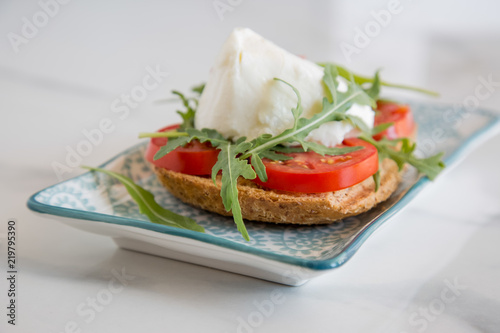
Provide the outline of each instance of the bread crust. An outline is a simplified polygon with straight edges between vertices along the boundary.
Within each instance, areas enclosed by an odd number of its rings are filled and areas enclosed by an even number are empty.
[[[244,219],[264,222],[294,224],[328,224],[347,217],[357,215],[369,210],[379,203],[387,199],[397,188],[401,180],[401,175],[395,162],[389,159],[385,159],[379,169],[381,173],[381,182],[379,190],[375,193],[375,186],[372,176],[362,182],[346,189],[332,192],[310,194],[289,192],[267,189],[240,177],[238,183],[239,201]],[[215,184],[207,177],[187,175],[154,166],[155,173],[164,186],[175,196],[184,202],[203,209],[226,216],[232,216],[231,212],[227,212],[224,207],[220,195],[221,180],[219,175]]]

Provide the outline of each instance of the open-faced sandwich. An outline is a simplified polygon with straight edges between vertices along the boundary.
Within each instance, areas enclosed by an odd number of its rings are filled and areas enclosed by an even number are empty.
[[[344,68],[330,63],[317,64],[289,53],[248,29],[236,29],[225,42],[210,72],[207,83],[193,89],[198,97],[187,97],[177,92],[187,109],[181,113],[183,124],[166,127],[155,133],[143,133],[140,137],[152,137],[145,156],[152,164],[159,179],[171,193],[186,203],[223,215],[232,215],[239,230],[245,239],[250,239],[242,219],[274,223],[319,224],[328,223],[367,211],[390,196],[398,186],[405,164],[409,164],[432,179],[445,167],[438,155],[426,158],[418,158],[414,155],[416,128],[410,107],[379,98],[381,85],[424,91],[420,89],[389,84],[380,80],[377,72],[372,79],[356,75]]]

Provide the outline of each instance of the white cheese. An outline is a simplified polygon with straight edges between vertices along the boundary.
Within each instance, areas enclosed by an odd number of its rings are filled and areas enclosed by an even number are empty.
[[[338,144],[342,143],[346,134],[348,134],[353,128],[348,122],[342,121],[330,121],[332,122],[327,122],[319,126],[318,128],[311,131],[306,138],[306,141],[311,141],[319,143],[324,145],[328,147],[332,147]]]
[[[324,89],[322,83],[323,69],[314,63],[289,53],[248,29],[239,29],[233,31],[224,44],[210,72],[208,80],[200,100],[195,120],[195,128],[214,128],[226,137],[235,138],[243,136],[252,139],[264,133],[276,135],[293,125],[293,117],[290,109],[296,106],[297,98],[291,88],[285,84],[273,79],[279,78],[291,84],[298,89],[301,94],[304,117],[310,117],[321,110],[321,102],[324,95]]]
[[[366,105],[353,104],[347,111],[346,114],[351,116],[355,116],[361,119],[369,128],[373,128],[375,115],[375,112],[370,106]]]
[[[337,91],[343,93],[347,92],[348,91],[348,87],[347,82],[343,77],[337,76],[337,83],[338,83],[337,87]]]
[[[332,147],[343,142],[345,137],[354,137],[358,134],[350,123],[346,121],[331,121],[333,122],[328,122],[321,125],[316,129],[311,131],[305,140],[320,143],[328,147]],[[373,129],[375,113],[371,106],[354,104],[345,113],[349,115],[358,117],[360,119],[371,129]]]
[[[234,30],[224,44],[212,67],[195,116],[195,127],[199,129],[206,128],[215,129],[227,138],[237,138],[245,136],[250,140],[264,133],[276,135],[293,126],[293,118],[291,110],[297,103],[297,97],[289,86],[273,79],[279,78],[289,83],[298,89],[302,97],[303,117],[308,118],[321,111],[323,98],[325,94],[322,81],[323,68],[314,63],[291,54],[255,33],[249,29],[239,28]],[[349,123],[333,122],[321,126],[310,133],[307,140],[315,141],[327,146],[331,146],[341,142],[345,136],[353,129]],[[363,119],[369,126],[373,126],[373,117],[368,114],[365,107],[354,105],[348,112]],[[339,79],[337,88],[341,92],[347,91],[347,81]]]

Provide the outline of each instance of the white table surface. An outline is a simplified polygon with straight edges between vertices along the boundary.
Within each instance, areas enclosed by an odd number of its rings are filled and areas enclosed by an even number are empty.
[[[348,263],[300,287],[289,287],[208,268],[119,249],[109,238],[82,232],[44,217],[36,216],[26,208],[26,200],[33,193],[58,181],[50,163],[64,160],[67,146],[75,146],[83,137],[81,130],[94,128],[103,117],[116,119],[116,129],[83,160],[84,164],[96,165],[137,142],[136,135],[139,131],[155,129],[176,120],[173,108],[152,103],[174,88],[185,88],[204,79],[213,55],[233,25],[255,25],[265,32],[266,26],[257,18],[258,10],[245,2],[226,20],[220,22],[209,4],[201,9],[179,4],[172,12],[168,6],[150,2],[146,9],[131,2],[113,6],[85,5],[75,2],[70,4],[15,55],[5,38],[0,43],[4,55],[0,60],[0,111],[3,119],[0,125],[2,144],[0,157],[1,253],[0,258],[2,273],[6,271],[6,221],[14,217],[18,224],[18,317],[16,327],[6,324],[5,310],[7,285],[3,274],[0,283],[1,332],[10,332],[368,332],[498,332],[500,328],[500,175],[498,171],[500,136],[491,139],[428,187],[405,209],[373,234]],[[489,37],[498,44],[476,41],[472,54],[463,52],[450,63],[446,57],[454,50],[471,44],[452,38],[449,49],[437,40],[423,38],[439,56],[429,58],[423,55],[410,59],[412,66],[425,70],[425,76],[415,68],[407,68],[407,76],[444,92],[444,100],[459,102],[474,91],[477,75],[499,74],[498,64],[481,58],[481,47],[499,53],[498,33]],[[162,65],[171,75],[121,122],[110,110],[110,105],[115,98],[141,82],[147,66]],[[123,270],[133,278],[104,306],[82,316],[78,311],[110,285],[114,272]],[[2,4],[2,35],[20,29],[22,17],[36,12],[38,4],[20,5],[12,1]],[[307,38],[321,23],[300,23],[305,32],[297,37],[319,58],[325,56],[317,45],[318,36]],[[196,47],[185,43],[185,38],[193,38],[206,49],[207,56],[197,62],[199,55],[189,51]],[[256,314],[277,293],[282,293],[282,302],[260,317]],[[497,89],[482,105],[499,109],[499,93]],[[207,23],[205,32],[202,26],[182,25],[186,15]],[[243,327],[241,323],[255,317],[263,318],[255,327]],[[449,75],[449,68],[461,68],[463,81]],[[287,10],[298,15],[304,10],[299,2],[293,2],[296,6]],[[283,3],[265,7],[272,13],[278,13]],[[282,43],[301,51],[293,42],[283,37]],[[275,39],[287,34],[268,29]],[[134,45],[125,43],[132,30]],[[119,33],[108,26],[112,24],[127,33]],[[75,168],[65,179],[82,172]],[[454,295],[449,283],[459,285]],[[400,58],[395,67],[405,68]],[[163,37],[168,46],[157,45]],[[171,21],[160,23],[163,14]],[[405,76],[396,71],[393,76]]]

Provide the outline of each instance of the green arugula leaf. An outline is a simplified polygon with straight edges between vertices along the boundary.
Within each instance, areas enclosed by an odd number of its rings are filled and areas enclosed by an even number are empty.
[[[375,183],[375,192],[377,192],[380,187],[381,179],[380,167],[382,164],[384,159],[387,158],[391,158],[383,151],[378,151],[378,164],[379,168],[376,173],[372,176]],[[394,146],[390,146],[394,149],[396,147]]]
[[[362,146],[340,148],[336,147],[328,147],[312,142],[307,142],[307,144],[311,144],[310,149],[321,155],[341,155],[347,153],[353,152],[363,148]],[[302,146],[293,146],[287,147],[279,145],[266,152],[263,152],[263,154],[271,153],[270,155],[273,157],[275,152],[288,154],[291,153],[302,153],[306,151]],[[285,155],[277,154],[279,155],[275,158],[265,157],[274,160],[282,160],[280,156],[287,156]]]
[[[374,140],[370,135],[362,134],[360,138],[370,143],[376,147],[379,153],[380,161],[387,157],[395,161],[401,171],[405,163],[407,163],[413,166],[421,173],[425,175],[431,180],[435,179],[440,172],[445,168],[445,163],[441,160],[444,153],[440,153],[427,158],[418,158],[413,153],[416,147],[416,144],[411,144],[410,140],[406,138],[394,140],[383,139],[379,141]],[[399,142],[403,143],[400,150],[395,149],[395,145]]]
[[[214,146],[216,147],[222,144],[224,144],[231,141],[226,139],[217,131],[213,129],[209,129],[205,128],[201,130],[195,129],[190,129],[187,131],[189,136],[192,138],[198,139],[201,142],[209,142]]]
[[[188,98],[187,98],[181,93],[177,91],[173,90],[172,93],[180,98],[183,104],[186,109],[184,112],[179,110],[177,112],[182,118],[183,120],[183,124],[179,127],[183,130],[194,127],[194,122],[195,110],[191,105],[190,101],[192,100]]]
[[[220,149],[217,161],[212,170],[212,178],[215,185],[217,175],[221,170],[221,196],[225,209],[232,212],[234,220],[240,232],[245,240],[249,241],[249,236],[244,224],[238,198],[238,192],[237,183],[240,176],[246,179],[254,179],[257,175],[248,160],[239,158],[238,156],[249,149],[252,144],[251,142],[245,142],[246,138],[242,137],[234,144],[230,141],[226,139],[214,129],[206,129],[199,130],[192,128],[187,129],[188,136],[179,137],[172,140],[168,140],[167,145],[163,146],[155,155],[155,160],[164,156],[179,146],[183,146],[192,140],[196,139],[202,142],[210,142],[213,147]],[[259,156],[255,153],[252,160],[254,166],[259,173],[259,176],[267,180],[267,174],[265,174],[265,168]]]
[[[250,159],[251,164],[253,167],[257,175],[262,182],[267,182],[268,179],[265,166],[262,161],[259,155],[257,154],[253,154]]]
[[[204,232],[204,228],[196,223],[193,219],[183,216],[177,214],[165,209],[154,200],[154,195],[140,186],[136,184],[128,177],[112,171],[99,168],[95,168],[86,166],[81,167],[96,172],[100,172],[117,179],[123,184],[128,192],[139,207],[140,213],[146,215],[151,222],[168,226],[201,232]]]
[[[206,84],[204,83],[201,84],[197,86],[194,86],[191,90],[199,95],[201,95],[204,89]]]
[[[304,148],[301,146],[285,146],[279,145],[277,146],[272,148],[270,151],[274,152],[287,153],[300,153],[305,152]]]
[[[375,183],[375,192],[377,192],[380,187],[380,172],[378,169],[377,172],[372,176]],[[380,159],[379,157],[379,165],[381,165]]]
[[[168,140],[166,145],[161,147],[156,153],[153,158],[153,160],[157,160],[163,157],[178,147],[184,146],[192,140],[193,139],[188,136],[183,136],[171,139]]]
[[[376,135],[384,131],[394,125],[394,123],[390,122],[392,123],[384,123],[376,126],[370,131],[372,136]]]
[[[327,147],[321,144],[315,142],[303,141],[302,144],[304,151],[309,151],[311,150],[323,156],[326,155],[341,155],[356,151],[365,148],[361,146],[349,147],[341,147],[343,148],[335,147]]]
[[[197,97],[187,97],[179,91],[172,91],[172,93],[180,98],[183,105],[187,110],[183,111],[177,110],[177,112],[183,120],[183,122],[180,127],[180,130],[185,130],[189,128],[194,128],[194,119],[195,115],[199,102],[199,97],[202,93],[205,86],[205,82],[199,85],[192,88],[191,91],[197,94]]]
[[[278,161],[290,160],[294,158],[283,154],[280,154],[278,150],[274,149],[278,147],[275,147],[271,149],[266,151],[263,151],[258,155],[262,158],[267,158],[271,160]],[[299,151],[304,152],[303,148],[301,147],[300,146]]]
[[[181,136],[167,141],[166,145],[161,147],[155,155],[154,160],[160,159],[161,158],[172,151],[178,147],[184,146],[188,143],[195,139],[199,140],[201,142],[211,142],[212,146],[217,147],[228,142],[220,133],[213,129],[206,129],[198,130],[194,128],[189,128],[185,131],[187,132],[187,136]]]
[[[277,154],[277,158],[273,158],[275,152],[284,153],[302,153],[308,150],[311,150],[323,156],[326,155],[340,155],[356,151],[364,148],[360,146],[350,147],[337,148],[339,147],[327,147],[317,143],[313,142],[307,142],[306,140],[305,145],[307,146],[307,150],[302,146],[299,147],[295,146],[288,147],[282,146],[278,146],[274,147],[270,150],[263,153],[264,154],[270,153],[271,157],[264,157],[274,160],[284,160],[279,156],[287,156],[285,155]]]
[[[338,69],[339,75],[347,79],[353,78],[355,83],[361,86],[366,83],[373,83],[376,78],[372,78],[354,74],[350,71],[344,67],[337,65],[335,65]],[[408,85],[396,84],[383,81],[380,81],[380,85],[388,87],[396,88],[413,91],[433,96],[438,97],[439,93],[429,90],[417,87],[409,86]],[[325,67],[328,65],[334,65],[329,63],[318,63],[319,66]]]
[[[370,88],[369,89],[365,89],[365,92],[374,100],[378,100],[379,98],[381,88],[381,84],[379,76],[379,71],[376,71]]]
[[[245,142],[244,138],[239,140],[234,144],[227,142],[218,146],[221,150],[219,154],[218,159],[212,170],[212,179],[215,185],[217,174],[222,170],[221,184],[221,197],[226,211],[231,211],[238,229],[246,241],[249,241],[249,236],[243,221],[240,205],[238,199],[238,194],[237,181],[240,176],[246,179],[254,179],[257,175],[246,159],[240,159],[236,156],[247,150],[251,146],[251,142]]]

